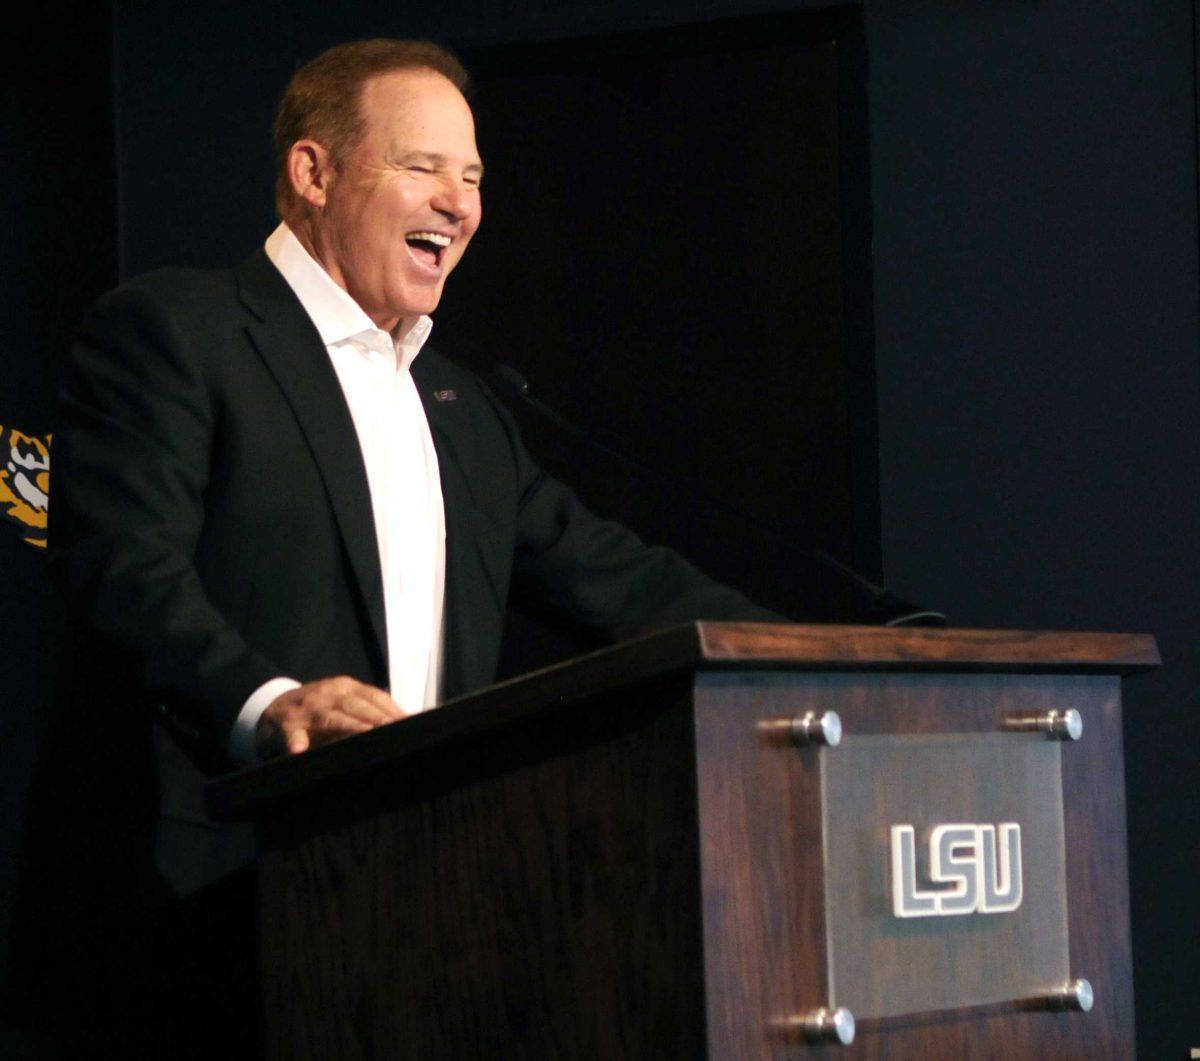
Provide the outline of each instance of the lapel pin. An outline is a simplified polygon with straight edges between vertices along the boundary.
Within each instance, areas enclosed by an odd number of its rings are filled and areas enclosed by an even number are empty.
[[[437,402],[448,402],[457,400],[457,393],[452,389],[442,389],[434,392],[434,397]]]

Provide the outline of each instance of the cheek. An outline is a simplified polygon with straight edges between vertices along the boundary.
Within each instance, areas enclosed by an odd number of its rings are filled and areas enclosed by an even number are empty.
[[[460,241],[458,258],[461,258],[466,249],[470,239],[474,236],[480,225],[482,218],[481,212],[477,212],[472,220],[463,226],[464,239]]]

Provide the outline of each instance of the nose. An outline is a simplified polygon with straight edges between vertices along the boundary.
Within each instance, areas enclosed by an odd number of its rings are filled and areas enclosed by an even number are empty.
[[[448,175],[440,183],[437,192],[431,201],[431,206],[449,220],[458,223],[468,218],[479,209],[479,193],[477,185],[468,183],[465,179]]]

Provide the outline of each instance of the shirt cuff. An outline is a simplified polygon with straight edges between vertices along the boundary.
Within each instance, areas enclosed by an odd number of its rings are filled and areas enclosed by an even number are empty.
[[[299,688],[301,683],[286,677],[277,677],[266,682],[253,692],[242,707],[234,723],[229,740],[229,752],[233,761],[239,765],[248,766],[259,762],[256,734],[258,721],[264,712],[278,696],[293,689]]]

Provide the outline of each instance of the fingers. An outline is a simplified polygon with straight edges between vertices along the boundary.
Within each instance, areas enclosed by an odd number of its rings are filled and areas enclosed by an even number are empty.
[[[290,754],[297,754],[324,743],[352,734],[366,731],[404,717],[404,713],[385,691],[347,677],[335,677],[309,683],[284,693],[273,701],[258,721],[258,741],[261,754],[270,755],[285,751]]]
[[[341,694],[337,700],[335,709],[347,718],[360,720],[372,726],[385,724],[401,718],[403,714],[389,695],[381,690],[371,686],[355,682],[353,687]]]
[[[359,691],[369,701],[384,715],[384,721],[393,721],[405,717],[403,712],[389,694],[383,690],[376,687],[364,684],[359,684]]]

